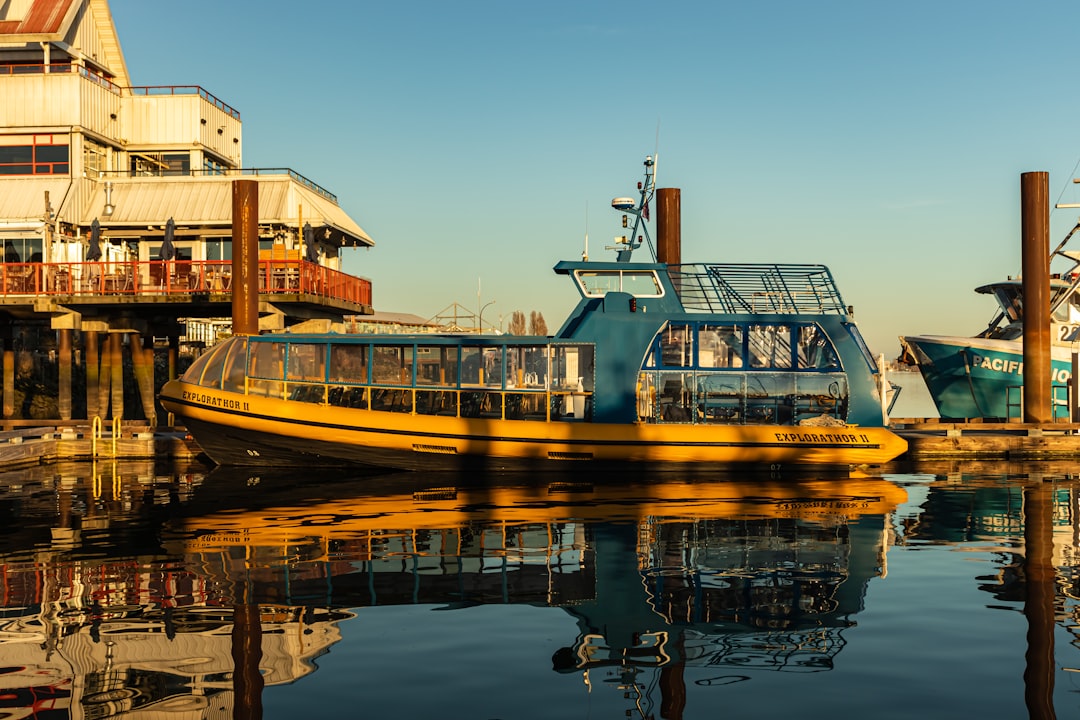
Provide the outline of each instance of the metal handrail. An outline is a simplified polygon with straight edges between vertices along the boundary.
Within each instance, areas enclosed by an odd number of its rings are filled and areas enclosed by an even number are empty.
[[[0,298],[54,296],[76,299],[103,296],[211,296],[232,293],[232,261],[156,261],[119,261],[32,263],[0,263]],[[372,290],[371,281],[304,260],[266,260],[258,260],[258,293],[273,295],[308,295],[364,305],[371,305]]]

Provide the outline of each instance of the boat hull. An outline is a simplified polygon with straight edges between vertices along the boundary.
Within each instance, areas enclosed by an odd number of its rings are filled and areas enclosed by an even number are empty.
[[[410,470],[525,470],[565,468],[576,465],[642,465],[659,469],[743,465],[853,465],[886,463],[905,452],[908,444],[885,428],[699,424],[617,424],[576,421],[541,421],[464,418],[346,408],[217,391],[172,380],[161,392],[162,406],[181,416],[206,454],[218,464],[275,467],[290,466],[349,465]]]
[[[914,357],[940,417],[954,419],[980,418],[1005,420],[1022,416],[1021,389],[1023,385],[1023,346],[1021,342],[968,337],[944,336],[909,336],[900,339]],[[1064,347],[1052,347],[1051,367],[1055,419],[1068,417],[1065,389],[1071,375],[1071,349]]]

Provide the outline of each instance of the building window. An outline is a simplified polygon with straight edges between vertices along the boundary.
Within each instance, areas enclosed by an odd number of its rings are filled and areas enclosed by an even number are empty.
[[[130,160],[130,170],[133,176],[186,176],[190,174],[190,153],[161,153],[143,152],[132,154]]]
[[[226,164],[208,156],[204,156],[203,165],[204,174],[209,175],[222,175],[226,174],[227,167]]]
[[[42,262],[42,250],[43,242],[41,238],[14,238],[4,242],[3,263]]]
[[[69,148],[67,144],[52,144],[52,135],[34,136],[30,144],[3,144],[0,138],[0,175],[60,175],[69,173]],[[29,136],[15,140],[24,142],[31,139]]]
[[[105,147],[87,138],[83,137],[84,159],[84,174],[91,177],[98,176],[107,169],[107,151]]]

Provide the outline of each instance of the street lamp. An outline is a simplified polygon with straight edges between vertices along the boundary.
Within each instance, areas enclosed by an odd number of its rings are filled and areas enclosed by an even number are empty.
[[[483,328],[482,317],[484,309],[491,305],[495,303],[495,300],[492,300],[482,306],[479,312],[478,317],[478,333],[481,334],[483,333]]]

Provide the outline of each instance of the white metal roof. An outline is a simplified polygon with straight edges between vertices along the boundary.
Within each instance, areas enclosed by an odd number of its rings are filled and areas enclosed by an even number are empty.
[[[55,178],[33,177],[9,177],[0,180],[0,217],[7,221],[35,220],[39,222],[44,220],[46,210],[45,199],[45,191],[49,192],[49,202],[54,212],[58,211],[70,184],[71,180],[65,177]]]
[[[117,228],[164,224],[171,216],[177,225],[232,227],[232,177],[169,177],[119,178],[112,180],[111,202],[115,209],[109,218],[101,216],[105,203],[106,183],[99,182],[80,223],[88,226],[96,216],[103,226]],[[276,176],[262,175],[250,178],[258,181],[259,223],[295,227],[310,222],[313,227],[327,226],[343,233],[345,244],[375,245],[369,235],[334,202],[284,174]]]

